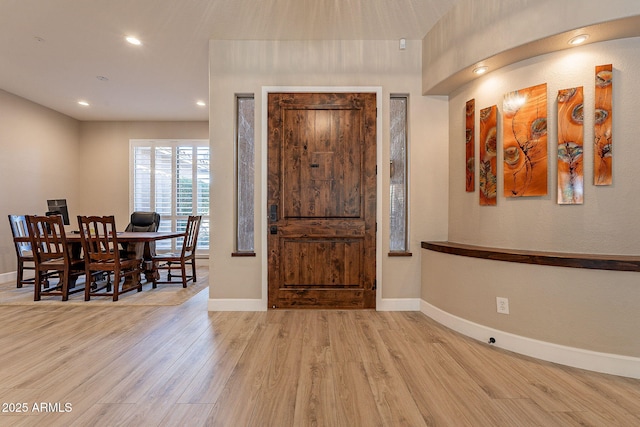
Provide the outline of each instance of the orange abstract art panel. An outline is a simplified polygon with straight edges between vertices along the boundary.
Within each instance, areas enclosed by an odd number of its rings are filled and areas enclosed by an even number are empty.
[[[583,108],[583,87],[559,90],[557,99],[558,105],[558,145],[557,158],[558,191],[557,200],[558,204],[583,204],[584,175],[583,160],[583,123],[584,119]]]
[[[596,66],[595,87],[595,106],[594,129],[594,185],[612,185],[612,79],[613,75],[612,68],[612,64]]]
[[[480,140],[479,185],[479,204],[484,206],[497,204],[497,107],[496,105],[480,110],[480,132],[479,136]]]
[[[466,138],[466,165],[465,169],[466,179],[466,191],[471,192],[475,191],[475,137],[474,139],[475,131],[475,100],[472,99],[466,102],[465,114],[466,118],[465,120]]]
[[[541,84],[532,87],[512,92],[506,94],[503,101],[503,173],[504,193],[506,197],[542,196],[547,194],[547,150],[547,84]]]

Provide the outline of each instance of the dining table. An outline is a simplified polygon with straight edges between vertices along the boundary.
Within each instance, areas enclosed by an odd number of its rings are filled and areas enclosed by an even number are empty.
[[[186,236],[184,232],[165,232],[161,231],[151,232],[144,232],[124,231],[116,233],[117,242],[120,244],[125,243],[142,243],[145,245],[144,252],[145,255],[150,254],[149,246],[151,242],[167,239],[177,238]],[[143,260],[143,269],[147,282],[151,282],[159,274],[154,263],[145,257]],[[81,246],[81,237],[79,232],[66,233],[66,238],[68,243],[77,246]],[[135,256],[135,253],[126,252],[129,256]]]
[[[186,236],[184,232],[167,232],[163,231],[151,232],[142,232],[125,231],[116,233],[117,243],[143,243],[145,246],[144,254],[149,254],[149,244],[155,241],[182,237]],[[78,259],[82,258],[81,234],[78,231],[65,232],[66,239],[72,258]],[[155,265],[150,259],[143,259],[143,270],[145,275],[145,279],[149,282],[159,275]],[[29,237],[17,237],[13,239],[19,242],[30,242]],[[69,285],[74,286],[75,282]]]

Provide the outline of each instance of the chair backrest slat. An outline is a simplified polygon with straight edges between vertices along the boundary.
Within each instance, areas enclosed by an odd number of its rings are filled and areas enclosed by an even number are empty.
[[[62,259],[68,264],[70,260],[70,253],[68,249],[62,216],[58,215],[52,216],[26,216],[26,220],[28,224],[28,231],[35,258],[37,262],[44,262],[56,259]]]
[[[114,216],[78,216],[78,222],[83,249],[86,259],[90,262],[119,262],[120,259],[115,224],[115,220]]]
[[[183,241],[182,254],[190,253],[196,250],[197,242],[201,220],[202,216],[189,216],[186,226],[185,233],[186,233]]]

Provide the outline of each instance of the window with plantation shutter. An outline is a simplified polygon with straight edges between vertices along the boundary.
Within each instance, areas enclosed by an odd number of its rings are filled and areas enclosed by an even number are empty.
[[[203,215],[198,241],[198,254],[208,255],[209,245],[209,188],[210,184],[209,163],[209,149],[208,140],[131,140],[131,211],[156,211],[161,217],[159,231],[184,231],[188,215]],[[161,240],[156,243],[156,251],[176,251],[182,242],[174,240]]]

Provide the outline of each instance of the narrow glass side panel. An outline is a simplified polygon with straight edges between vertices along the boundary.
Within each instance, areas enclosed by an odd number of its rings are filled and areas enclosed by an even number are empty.
[[[407,112],[408,96],[392,96],[390,100],[390,252],[404,252],[408,251],[407,232]]]
[[[237,252],[254,252],[254,198],[255,184],[254,180],[255,168],[254,164],[255,150],[255,140],[254,136],[255,124],[255,103],[253,95],[248,96],[237,96],[237,136],[236,145],[237,193],[237,239],[236,248]]]

